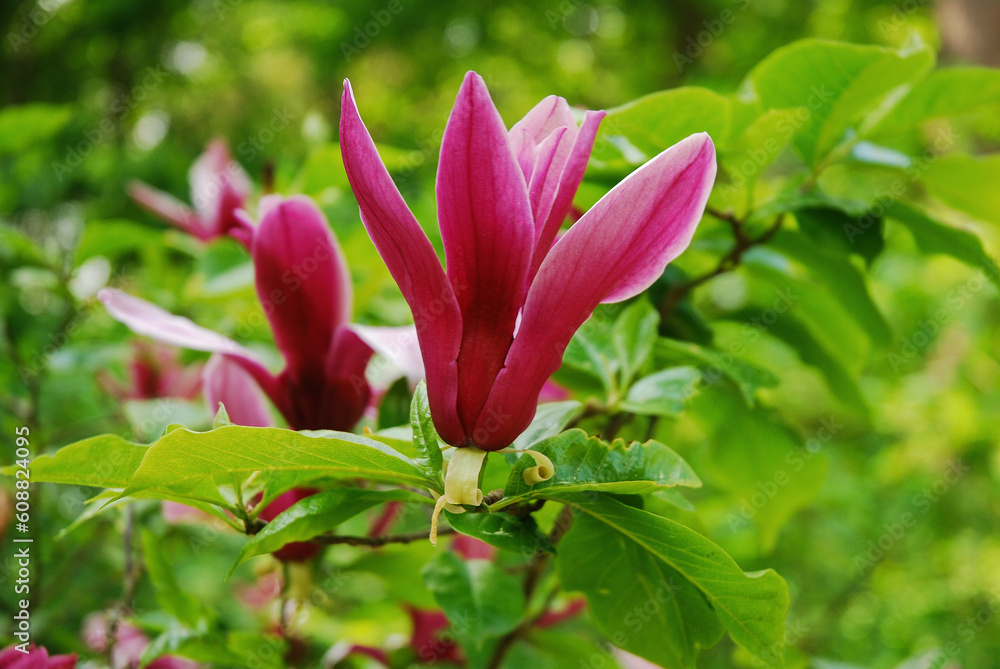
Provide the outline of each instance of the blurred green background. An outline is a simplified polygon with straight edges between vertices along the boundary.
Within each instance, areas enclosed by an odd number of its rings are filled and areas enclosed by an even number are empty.
[[[610,108],[655,91],[694,84],[731,94],[754,65],[779,46],[809,36],[898,47],[918,37],[938,51],[941,64],[998,64],[1000,9],[991,1],[748,0],[683,2],[562,0],[470,3],[399,0],[342,3],[217,0],[161,1],[4,2],[0,110],[0,217],[5,227],[0,253],[6,364],[1,367],[4,435],[23,423],[32,425],[37,450],[49,450],[100,431],[128,432],[136,417],[94,383],[97,369],[122,369],[127,358],[126,332],[95,308],[86,285],[114,274],[117,283],[225,333],[257,308],[250,287],[231,271],[244,260],[236,243],[220,242],[203,252],[140,210],[124,196],[127,181],[136,177],[187,200],[187,168],[211,138],[222,135],[258,184],[273,180],[276,191],[305,191],[321,201],[347,253],[357,286],[357,321],[404,324],[409,316],[357,220],[356,207],[338,172],[335,142],[342,79],[351,77],[365,121],[396,168],[397,181],[423,222],[433,228],[432,187],[438,141],[463,73],[472,68],[484,76],[508,126],[549,93],[586,108]],[[947,258],[916,257],[910,238],[889,231],[886,251],[871,269],[871,290],[896,334],[889,350],[906,357],[899,365],[883,350],[859,361],[858,381],[872,410],[864,420],[842,409],[816,377],[776,342],[765,341],[751,356],[783,377],[765,397],[798,431],[793,437],[760,426],[764,438],[814,445],[813,478],[795,500],[777,496],[744,521],[732,520],[756,491],[694,500],[701,516],[691,522],[733,554],[744,568],[773,567],[789,581],[793,604],[788,620],[791,657],[817,658],[864,667],[892,667],[954,641],[961,652],[934,666],[1000,667],[1000,535],[1000,333],[996,290],[969,268]],[[55,649],[76,648],[81,617],[115,599],[120,563],[114,521],[84,525],[60,544],[46,544],[38,614]],[[724,401],[706,393],[674,428],[669,442],[711,481],[755,466],[718,445],[756,428],[726,414]],[[226,555],[176,565],[189,582],[236,619],[248,614],[222,593]],[[45,522],[54,535],[82,510],[83,492],[44,488]],[[979,118],[976,139],[963,142],[972,153],[997,150],[1000,125],[996,114]],[[707,311],[724,311],[743,278],[708,285],[701,299]],[[724,643],[706,655],[705,666],[742,666]],[[39,250],[38,263],[15,267],[16,246],[30,242]],[[972,222],[988,249],[998,248],[996,227]],[[942,307],[949,316],[921,340],[924,324]],[[199,407],[170,407],[170,417],[198,414]],[[16,369],[26,363],[36,371],[25,384]],[[912,528],[896,529],[906,512],[917,518]],[[268,340],[262,327],[249,338]]]

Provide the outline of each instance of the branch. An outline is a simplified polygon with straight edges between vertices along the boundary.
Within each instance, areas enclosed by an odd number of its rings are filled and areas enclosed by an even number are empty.
[[[368,537],[335,535],[330,535],[318,537],[314,540],[325,545],[343,544],[357,546],[379,547],[384,545],[393,543],[404,544],[428,538],[428,530],[418,531],[394,535],[384,535]],[[443,528],[438,531],[438,537],[456,533],[455,528]]]
[[[659,309],[662,322],[668,320],[677,306],[693,289],[718,276],[734,269],[739,265],[747,251],[756,246],[762,245],[771,240],[780,228],[783,222],[784,214],[778,215],[773,224],[763,233],[757,237],[751,237],[746,233],[744,221],[737,218],[731,212],[722,212],[712,209],[707,209],[708,213],[713,216],[729,223],[733,231],[735,243],[732,249],[722,257],[716,267],[708,273],[674,286],[668,293],[661,304]]]
[[[546,602],[540,615],[529,619],[501,638],[486,669],[499,669],[513,644],[531,629],[535,622],[543,615],[551,602],[551,596]],[[550,554],[546,552],[539,552],[532,558],[523,587],[526,605],[530,606],[530,601],[536,590],[539,583],[547,568]],[[570,528],[573,522],[572,507],[566,504],[561,511],[549,536],[551,543],[555,546]]]

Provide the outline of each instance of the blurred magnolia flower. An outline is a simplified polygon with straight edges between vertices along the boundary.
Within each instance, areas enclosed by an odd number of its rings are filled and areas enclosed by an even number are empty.
[[[463,82],[443,136],[436,185],[439,220],[446,258],[447,272],[390,177],[358,112],[350,83],[345,81],[340,132],[345,169],[361,210],[362,221],[414,314],[426,372],[431,412],[439,434],[450,445],[493,451],[508,447],[533,419],[542,387],[557,369],[572,335],[600,303],[624,301],[648,288],[689,244],[709,196],[716,172],[715,149],[707,133],[693,135],[655,157],[616,186],[555,242],[586,168],[603,112],[587,112],[578,126],[565,99],[546,97],[508,132],[480,76],[470,71]]]
[[[372,392],[364,373],[375,351],[392,361],[397,368],[417,378],[423,374],[413,326],[395,327],[357,326],[349,323],[353,289],[343,255],[323,215],[308,197],[266,196],[260,202],[261,221],[251,242],[257,292],[286,366],[277,376],[269,372],[260,357],[234,341],[117,289],[104,289],[98,294],[110,314],[135,332],[171,345],[217,353],[229,362],[211,361],[207,368],[206,391],[210,403],[227,396],[226,406],[234,423],[249,425],[272,425],[260,392],[267,396],[293,429],[350,430],[362,416]]]
[[[193,209],[171,195],[140,181],[133,181],[127,190],[132,199],[149,212],[204,241],[231,235],[249,248],[254,229],[236,215],[236,211],[245,207],[252,188],[250,178],[243,169],[231,156],[225,140],[216,139],[208,144],[205,151],[192,166],[189,172],[190,195]]]
[[[75,669],[77,662],[77,654],[50,656],[46,648],[30,644],[27,653],[20,651],[18,646],[12,645],[0,651],[0,669]]]
[[[317,488],[294,488],[279,495],[262,510],[258,516],[262,521],[269,522],[298,502],[319,492]],[[290,542],[271,554],[276,558],[284,562],[304,562],[313,558],[321,548],[320,544],[313,542]],[[258,493],[250,504],[251,508],[262,500],[262,493]]]
[[[111,669],[137,669],[144,654],[151,641],[140,629],[124,621],[120,621],[115,630],[114,640],[111,647]],[[108,650],[108,615],[103,612],[95,612],[85,617],[82,635],[85,645],[94,652],[103,653]],[[169,655],[162,655],[146,665],[147,669],[199,669],[201,665],[185,658]]]
[[[129,381],[124,381],[112,375],[106,370],[99,370],[96,375],[97,382],[105,392],[118,399],[137,399],[141,400],[170,397],[189,399],[196,397],[201,390],[201,377],[202,367],[199,363],[185,366],[180,365],[178,352],[174,349],[155,342],[135,341],[133,345],[133,355],[128,367],[129,373]]]

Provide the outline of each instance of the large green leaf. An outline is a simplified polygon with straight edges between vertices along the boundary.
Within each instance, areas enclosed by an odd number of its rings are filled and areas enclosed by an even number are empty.
[[[602,123],[592,156],[595,162],[620,169],[641,164],[691,134],[705,131],[720,141],[728,136],[730,123],[730,103],[728,99],[708,89],[693,87],[682,87],[651,94],[617,108],[611,109]]]
[[[795,118],[793,143],[806,162],[812,166],[844,140],[850,127],[860,124],[866,114],[874,110],[888,97],[892,90],[913,80],[933,65],[933,56],[925,50],[904,53],[876,46],[865,46],[811,39],[805,39],[778,49],[758,64],[747,77],[765,109],[784,108],[804,108],[805,113]]]
[[[825,290],[841,304],[859,325],[863,328],[874,343],[884,346],[891,342],[892,334],[888,324],[873,300],[864,277],[858,269],[843,256],[817,245],[804,235],[793,231],[782,230],[770,242],[771,247],[798,262],[805,272],[813,276],[819,283],[818,289]]]
[[[1000,71],[991,68],[969,67],[957,67],[931,72],[913,88],[873,130],[873,134],[891,134],[903,132],[924,121],[937,118],[964,115],[988,105],[1000,105]]]
[[[980,239],[972,233],[948,225],[925,212],[902,202],[895,201],[887,209],[887,216],[903,225],[910,231],[919,249],[926,254],[941,254],[948,255],[972,267],[980,268],[994,283],[1000,284],[1000,272],[994,259],[987,255]]]
[[[147,451],[147,446],[130,442],[116,435],[101,435],[66,446],[51,455],[40,455],[33,460],[31,466],[31,477],[33,482],[46,482],[112,488],[123,488],[127,486]],[[16,467],[6,467],[2,473],[12,476]]]
[[[553,545],[547,536],[538,529],[537,524],[531,515],[521,518],[502,513],[489,514],[477,513],[469,513],[457,514],[445,511],[450,525],[461,533],[477,538],[493,546],[525,556],[533,556],[537,551],[555,553]]]
[[[782,667],[784,620],[789,602],[787,587],[782,578],[771,570],[747,574],[718,546],[685,526],[606,497],[567,495],[563,500],[576,508],[573,527],[564,539],[557,561],[565,588],[584,591],[597,622],[618,645],[663,666],[693,667],[698,650],[718,641],[720,623],[736,642],[751,652],[767,666]],[[657,610],[657,615],[640,618],[645,608]]]
[[[511,631],[520,623],[525,603],[522,589],[519,581],[491,562],[483,560],[464,560],[451,551],[440,551],[423,569],[423,581],[452,623],[452,630],[466,652],[472,667],[482,666],[485,659],[483,651],[489,640]]]
[[[229,577],[239,565],[253,557],[274,552],[290,542],[308,541],[322,534],[333,530],[343,522],[372,507],[382,503],[394,501],[418,504],[434,504],[431,499],[406,490],[373,490],[354,488],[337,488],[304,498],[277,516],[260,530],[242,549],[230,569]]]
[[[229,482],[233,476],[244,477],[258,471],[284,471],[311,472],[331,477],[361,478],[430,488],[436,485],[414,462],[379,442],[352,434],[331,431],[299,432],[284,429],[228,426],[215,430],[199,433],[181,429],[173,430],[151,445],[123,495],[149,490],[186,491],[219,478]]]
[[[515,440],[511,447],[517,450],[522,450],[529,447],[542,440],[554,436],[563,430],[569,422],[582,412],[582,406],[580,402],[572,400],[557,402],[550,402],[539,405],[535,415],[528,427]]]
[[[930,193],[952,208],[966,213],[977,219],[1000,225],[1000,189],[996,188],[1000,180],[1000,154],[979,157],[955,153],[939,157],[929,164],[922,177],[924,184]]]
[[[698,394],[698,384],[701,378],[700,372],[694,367],[681,366],[662,370],[640,379],[628,389],[626,396],[619,407],[625,411],[641,415],[675,416],[683,412],[691,398]]]
[[[530,456],[522,455],[514,466],[504,490],[504,499],[491,506],[494,511],[522,500],[572,492],[599,491],[629,494],[642,494],[676,486],[700,487],[700,481],[687,463],[670,448],[656,441],[626,443],[623,439],[609,444],[596,437],[589,437],[583,430],[573,429],[537,444],[531,449],[547,456],[555,465],[555,474],[551,479],[529,486],[524,479],[524,470],[536,464]]]
[[[628,306],[619,316],[612,329],[612,340],[618,359],[620,370],[620,385],[626,388],[649,360],[657,335],[659,316],[647,299],[640,298]]]
[[[162,609],[172,615],[185,626],[192,629],[197,627],[199,623],[207,614],[198,599],[192,594],[180,586],[171,568],[171,562],[163,553],[161,541],[148,531],[143,531],[142,536],[143,558],[146,569],[156,594],[156,601]]]
[[[421,458],[418,462],[425,472],[435,483],[438,489],[443,489],[442,471],[443,467],[443,458],[437,433],[432,420],[425,381],[421,380],[416,389],[413,396],[410,409],[410,422],[413,436],[412,441],[414,447]]]

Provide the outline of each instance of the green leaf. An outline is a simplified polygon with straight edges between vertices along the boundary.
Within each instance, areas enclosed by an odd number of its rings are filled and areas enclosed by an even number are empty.
[[[233,424],[230,419],[227,411],[223,403],[219,401],[219,406],[213,422],[213,429],[218,429],[222,427],[228,426]]]
[[[941,254],[948,255],[972,267],[980,268],[994,283],[1000,284],[1000,271],[995,260],[986,253],[980,239],[975,235],[967,231],[952,227],[934,218],[925,212],[899,201],[895,201],[887,207],[887,217],[902,224],[909,230],[921,252],[927,254]]]
[[[425,381],[421,380],[416,389],[413,396],[410,409],[410,422],[413,434],[412,442],[421,459],[418,461],[424,471],[434,482],[439,490],[443,490],[443,480],[442,476],[443,462],[441,448],[431,414]]]
[[[699,393],[698,386],[701,376],[700,372],[695,367],[676,367],[660,371],[642,378],[630,387],[620,407],[624,411],[640,415],[675,416],[683,412],[689,400]]]
[[[605,327],[593,316],[572,338],[564,353],[563,367],[571,367],[582,371],[599,380],[606,393],[611,394],[616,386],[615,380],[618,369],[617,356],[614,350],[610,335],[609,328]]]
[[[36,482],[46,482],[110,488],[125,488],[140,464],[149,447],[133,443],[115,435],[102,435],[69,445],[50,455],[40,455],[31,462],[31,481]],[[12,466],[1,470],[5,475],[13,476],[17,468]]]
[[[464,560],[450,551],[440,551],[423,569],[423,580],[450,621],[452,631],[465,649],[470,652],[473,666],[477,665],[481,650],[489,639],[498,637],[511,631],[520,623],[525,604],[523,592],[519,581],[491,562],[483,560]]]
[[[88,221],[84,227],[82,235],[75,252],[75,262],[79,264],[94,256],[103,256],[113,260],[131,252],[137,251],[163,243],[162,230],[130,220],[115,219]]]
[[[885,245],[883,229],[884,219],[871,213],[855,215],[838,208],[820,206],[814,207],[810,206],[794,210],[794,215],[800,231],[818,245],[845,255],[857,253],[870,265],[883,250]],[[858,225],[861,219],[872,222],[867,229],[863,229]]]
[[[765,552],[772,551],[781,530],[792,517],[814,500],[826,478],[827,460],[822,450],[832,446],[831,442],[843,426],[831,412],[823,415],[816,433],[824,438],[814,436],[805,450],[805,440],[774,413],[748,409],[734,395],[722,392],[706,393],[692,409],[692,414],[707,436],[709,447],[698,470],[711,477],[712,485],[729,493],[729,509],[725,519],[731,532],[750,524],[757,528],[760,549]]]
[[[845,139],[849,127],[860,124],[866,115],[876,109],[890,94],[892,90],[913,80],[933,65],[933,56],[926,50],[904,53],[876,46],[865,46],[811,39],[805,39],[777,49],[755,67],[747,77],[765,109],[804,107],[808,113],[797,117],[793,143],[807,164],[814,165]]]
[[[185,626],[192,629],[197,627],[206,614],[198,599],[180,587],[171,568],[171,563],[162,552],[162,542],[150,532],[144,530],[142,534],[143,556],[145,565],[156,594],[157,603],[165,611],[172,615]]]
[[[10,106],[0,110],[0,154],[13,154],[23,152],[49,140],[65,127],[73,116],[72,107],[68,105],[54,105],[37,103],[14,106]]]
[[[410,491],[402,490],[372,490],[353,488],[338,488],[319,493],[302,499],[270,521],[243,547],[229,571],[227,581],[239,565],[253,557],[274,552],[289,543],[308,541],[322,534],[333,530],[343,522],[372,507],[386,502],[395,501],[422,504],[433,504],[432,500]]]
[[[803,269],[814,277],[821,289],[826,291],[838,301],[876,344],[885,346],[892,342],[892,332],[885,318],[873,300],[864,277],[853,264],[843,257],[815,244],[804,235],[788,230],[781,230],[769,243],[770,247],[799,263]]]
[[[542,440],[554,436],[563,430],[575,418],[582,413],[582,404],[574,399],[558,402],[550,402],[539,405],[534,417],[529,425],[515,440],[511,448],[518,450],[523,450],[532,446]]]
[[[728,99],[708,89],[695,87],[680,87],[651,94],[609,111],[601,126],[591,159],[600,165],[621,169],[641,164],[690,135],[699,132],[707,132],[719,141],[728,136],[731,119],[730,103]]]
[[[495,547],[525,556],[532,556],[537,552],[555,553],[555,549],[547,536],[538,529],[537,524],[531,515],[521,518],[502,513],[491,514],[477,513],[454,514],[446,511],[445,513],[451,526],[462,533],[479,539]]]
[[[609,444],[596,437],[589,437],[583,430],[573,429],[539,443],[531,449],[547,456],[554,463],[555,475],[549,480],[528,487],[524,479],[524,470],[534,465],[534,459],[523,454],[514,467],[505,487],[505,497],[490,508],[495,511],[523,500],[572,492],[599,491],[627,494],[642,494],[676,486],[698,487],[702,484],[687,463],[671,449],[656,441],[626,443],[623,439]]]
[[[938,157],[929,163],[922,179],[930,194],[956,210],[963,212],[979,220],[1000,225],[1000,191],[996,186],[1000,181],[1000,154],[979,157],[956,153]]]
[[[894,134],[904,132],[925,121],[938,118],[965,115],[989,105],[1000,105],[1000,71],[992,68],[968,67],[958,67],[933,71],[914,86],[909,92],[881,122],[873,129],[872,134]]]
[[[254,472],[288,471],[313,473],[331,477],[360,478],[424,487],[435,487],[434,483],[412,461],[379,442],[352,434],[331,431],[297,432],[285,429],[228,426],[210,432],[198,433],[179,428],[167,434],[149,447],[123,496],[149,490],[177,492],[202,489],[219,477],[230,483],[233,475],[248,476]]]
[[[557,561],[565,588],[584,591],[599,626],[617,642],[626,637],[621,646],[663,666],[693,666],[698,648],[710,646],[719,638],[719,623],[734,640],[769,666],[782,667],[784,620],[789,602],[787,586],[781,577],[771,570],[746,574],[721,548],[683,525],[604,497],[568,495],[563,500],[576,508],[573,527],[564,539]],[[648,603],[657,606],[657,616],[650,619],[635,632],[637,610]]]
[[[627,387],[649,360],[657,335],[657,329],[659,322],[659,315],[647,299],[640,298],[628,306],[619,316],[612,329],[612,340],[618,359],[620,370],[620,387]]]
[[[379,401],[378,412],[378,421],[377,426],[379,430],[408,424],[410,418],[412,401],[409,389],[409,383],[406,377],[401,377],[392,383]]]
[[[778,383],[778,378],[769,372],[754,366],[728,353],[717,351],[688,342],[671,339],[661,338],[656,342],[656,365],[661,366],[668,366],[680,363],[695,363],[700,367],[702,379],[707,383],[713,384],[723,377],[735,384],[748,406],[754,406],[756,389],[775,387]]]
[[[339,144],[335,143],[327,143],[318,147],[311,152],[301,170],[294,180],[296,188],[294,192],[302,192],[314,196],[318,196],[326,190],[332,187],[347,191],[350,187],[347,177]]]

